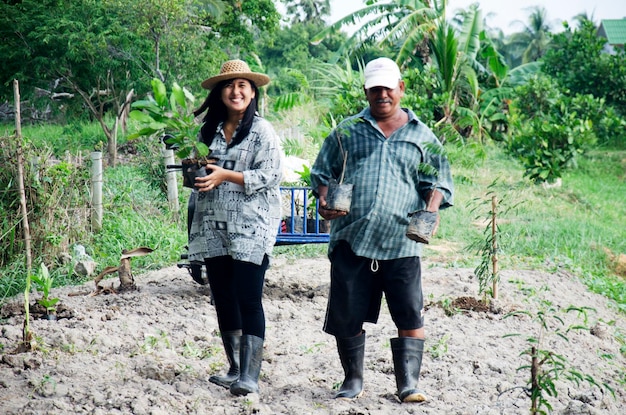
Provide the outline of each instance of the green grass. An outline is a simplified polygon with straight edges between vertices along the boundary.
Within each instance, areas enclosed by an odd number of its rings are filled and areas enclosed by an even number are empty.
[[[95,257],[102,258],[102,266],[112,266],[119,265],[119,259],[124,249],[128,250],[143,246],[156,250],[147,256],[133,258],[132,263],[133,267],[141,270],[158,269],[177,261],[186,243],[186,223],[183,218],[176,219],[175,214],[169,211],[166,196],[146,178],[145,170],[139,166],[123,165],[116,168],[106,170],[104,181],[106,183],[103,196],[104,211],[103,230],[93,235],[90,247]],[[180,207],[186,207],[189,190],[179,189]]]
[[[84,152],[92,151],[95,148],[105,148],[107,140],[100,126],[96,123],[92,123],[73,122],[73,123],[64,125],[48,124],[44,124],[35,127],[31,126],[27,126],[23,127],[23,137],[28,141],[35,143],[45,143],[57,157],[62,157],[67,150],[74,155]]]

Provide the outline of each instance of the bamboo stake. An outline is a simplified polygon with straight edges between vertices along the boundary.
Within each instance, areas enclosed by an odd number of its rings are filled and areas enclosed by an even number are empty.
[[[498,247],[497,242],[497,198],[496,196],[492,196],[492,276],[493,298],[496,299],[498,298],[498,262],[497,251]]]
[[[17,157],[18,177],[17,177],[22,217],[24,240],[26,253],[26,261],[27,275],[31,275],[32,263],[31,238],[28,217],[28,212],[25,193],[24,176],[24,158],[21,127],[21,114],[19,84],[15,79],[13,83],[14,87],[15,113],[15,121],[17,141]]]
[[[33,346],[32,342],[33,336],[30,330],[29,319],[30,321],[29,305],[30,279],[32,268],[31,238],[28,217],[28,212],[25,193],[24,178],[24,159],[22,138],[21,125],[21,113],[19,85],[18,81],[14,80],[15,121],[17,144],[17,178],[22,216],[22,223],[26,255],[26,290],[24,294],[25,319],[23,325],[23,331],[22,346],[27,350],[32,350]]]

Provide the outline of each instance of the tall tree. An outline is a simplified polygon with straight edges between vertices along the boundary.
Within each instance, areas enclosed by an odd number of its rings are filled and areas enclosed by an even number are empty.
[[[294,23],[298,22],[302,23],[307,22],[319,23],[326,17],[330,16],[331,11],[330,0],[282,0],[280,1],[286,5],[286,14],[291,17]]]
[[[220,19],[215,19],[214,16],[206,15],[203,23],[211,29],[212,34],[219,37],[219,46],[222,52],[231,57],[245,57],[249,55],[258,53],[257,44],[263,33],[272,33],[279,28],[280,16],[272,0],[227,0],[228,7]]]
[[[521,58],[522,63],[527,63],[539,60],[546,52],[550,41],[551,25],[547,19],[547,10],[542,7],[536,6],[529,9],[530,13],[527,23],[515,21],[523,26],[522,31],[512,34],[510,38],[510,45],[515,48],[521,51]]]
[[[316,35],[313,41],[318,42],[334,32],[340,30],[345,26],[354,25],[358,27],[344,46],[338,52],[334,60],[336,62],[344,55],[350,55],[368,45],[375,45],[391,47],[397,55],[396,61],[404,66],[417,57],[425,60],[428,56],[428,50],[426,44],[429,34],[436,28],[436,21],[445,17],[446,0],[398,0],[382,3],[376,0],[368,0],[366,7],[352,13],[329,26]]]
[[[590,94],[596,97],[605,99],[607,104],[611,105],[616,109],[626,115],[626,53],[622,52],[615,55],[610,55],[602,52],[607,39],[597,36],[597,30],[592,21],[582,21],[580,29],[574,31],[568,26],[565,31],[555,35],[553,39],[553,44],[544,57],[542,70],[556,79],[560,85],[569,90],[569,94]]]

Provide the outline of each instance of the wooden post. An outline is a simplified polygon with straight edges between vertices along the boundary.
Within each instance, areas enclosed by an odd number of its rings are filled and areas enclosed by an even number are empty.
[[[493,298],[496,299],[498,298],[498,263],[497,251],[498,247],[497,242],[497,198],[496,196],[492,196],[492,276]]]
[[[31,276],[32,264],[31,239],[28,216],[28,210],[26,201],[24,179],[24,158],[21,127],[21,108],[19,86],[19,82],[15,79],[13,83],[14,87],[15,115],[15,122],[17,141],[17,161],[18,175],[17,179],[21,210],[22,214],[22,225],[24,238],[27,274]]]
[[[101,230],[103,217],[102,192],[103,181],[102,158],[102,152],[91,152],[91,158],[92,162],[91,171],[92,195],[92,228],[95,232]]]
[[[176,171],[167,171],[167,165],[174,165],[174,154],[173,150],[169,149],[162,149],[162,154],[166,168],[167,196],[170,210],[174,213],[174,217],[178,220],[179,210],[180,209],[179,205],[178,190],[176,176]]]

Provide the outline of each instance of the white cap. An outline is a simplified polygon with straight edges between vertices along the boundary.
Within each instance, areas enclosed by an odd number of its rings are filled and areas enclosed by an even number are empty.
[[[400,70],[396,63],[391,59],[383,57],[384,58],[378,58],[371,61],[367,64],[364,70],[364,77],[365,79],[364,88],[367,89],[374,87],[383,87],[393,89],[397,87],[401,78]]]

